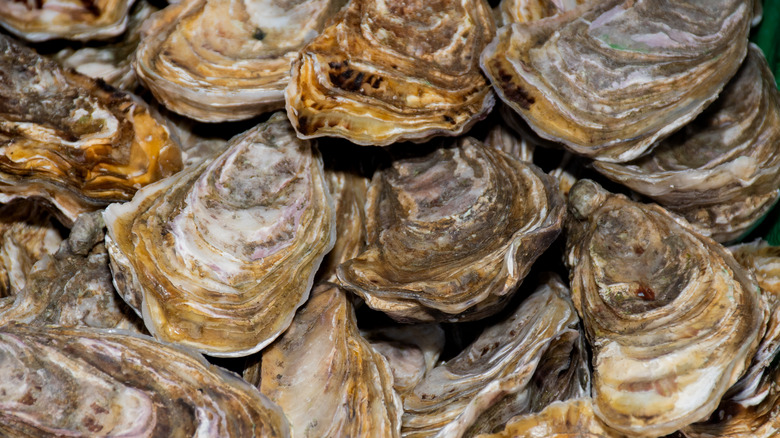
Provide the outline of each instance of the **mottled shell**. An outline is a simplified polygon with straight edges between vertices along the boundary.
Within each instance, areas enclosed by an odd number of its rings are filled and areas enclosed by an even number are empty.
[[[575,218],[567,228],[572,295],[593,349],[593,387],[594,409],[599,418],[616,430],[631,435],[664,435],[708,416],[715,410],[721,398],[746,370],[761,339],[767,320],[767,309],[753,275],[743,269],[725,249],[710,239],[699,235],[685,220],[669,213],[661,207],[629,201],[625,196],[610,194],[590,180],[579,180],[569,193],[569,208]]]
[[[290,79],[290,64],[300,48],[320,32],[326,21],[342,7],[344,0],[291,1],[287,0],[189,0],[167,7],[144,24],[144,38],[136,53],[134,65],[139,78],[165,106],[176,112],[203,122],[215,122],[246,119],[284,106],[283,91]]]
[[[418,321],[478,319],[499,310],[520,284],[536,258],[549,247],[561,231],[564,209],[556,181],[531,164],[521,162],[494,148],[486,147],[472,138],[464,138],[453,148],[441,148],[424,157],[396,160],[390,168],[377,172],[369,190],[367,212],[369,245],[363,253],[338,267],[339,282],[364,298],[368,305],[397,319]]]
[[[62,243],[56,254],[45,256],[33,266],[25,287],[13,296],[0,299],[0,325],[17,322],[38,326],[49,324],[66,327],[116,328],[140,332],[144,327],[135,313],[126,305],[115,291],[109,266],[109,258],[104,245],[104,227],[101,212],[80,215],[67,240]]]
[[[0,435],[18,437],[105,436],[138,436],[158,438],[179,437],[290,437],[290,429],[282,411],[253,387],[236,376],[208,363],[203,357],[187,350],[156,342],[149,337],[120,331],[79,328],[37,327],[7,325],[0,328]]]
[[[181,170],[181,151],[170,138],[168,129],[156,121],[145,105],[128,94],[115,90],[104,83],[64,69],[54,61],[43,58],[5,36],[0,35],[0,111],[0,203],[16,198],[42,198],[57,209],[66,225],[70,225],[80,213],[97,210],[113,202],[129,201],[139,188]]]
[[[608,162],[623,162],[637,157],[701,113],[736,72],[746,52],[747,38],[753,11],[752,1],[736,0],[716,0],[704,2],[673,0],[608,0],[588,2],[573,10],[548,19],[505,26],[482,54],[481,64],[502,99],[527,120],[530,126],[542,137],[562,143],[576,153]]]
[[[501,17],[502,25],[507,25],[517,22],[529,22],[555,16],[561,13],[569,11],[586,2],[586,0],[502,0],[499,7]]]
[[[149,331],[159,339],[190,346],[214,356],[241,356],[253,353],[267,345],[289,326],[295,311],[307,299],[315,271],[335,241],[335,218],[319,155],[308,141],[298,140],[283,114],[278,113],[269,120],[232,139],[222,155],[144,189],[129,203],[109,205],[105,213],[108,234],[106,239],[117,287],[125,300],[142,315]]]
[[[654,199],[669,210],[684,216],[689,222],[710,233],[712,238],[721,242],[737,239],[751,228],[775,203],[780,195],[780,96],[772,73],[760,49],[752,44],[742,67],[713,104],[695,120],[673,136],[665,140],[648,155],[624,164],[595,162],[594,167],[604,175]]]
[[[459,437],[478,420],[481,415],[503,399],[526,390],[543,355],[556,337],[576,327],[578,321],[576,313],[567,296],[568,292],[558,278],[552,278],[530,296],[510,315],[500,322],[485,329],[476,340],[458,355],[433,369],[404,399],[403,433],[405,437]]]
[[[285,92],[286,106],[289,118],[302,138],[329,136],[342,137],[361,145],[385,145],[404,140],[425,141],[436,135],[456,136],[468,130],[474,123],[487,115],[495,101],[494,95],[478,64],[479,55],[495,33],[495,26],[488,4],[483,0],[352,0],[321,34],[301,50],[292,67],[292,79]]]
[[[291,326],[279,339],[263,352],[262,365],[261,391],[282,408],[291,424],[294,437],[400,437],[402,405],[400,399],[393,389],[393,377],[386,361],[358,332],[354,311],[346,294],[334,285],[325,283],[315,288],[310,299],[296,315]]]
[[[36,42],[62,38],[62,39],[79,40],[105,39],[119,35],[125,30],[128,12],[135,0],[47,0],[25,1],[8,0],[0,2],[0,26],[19,37]]]

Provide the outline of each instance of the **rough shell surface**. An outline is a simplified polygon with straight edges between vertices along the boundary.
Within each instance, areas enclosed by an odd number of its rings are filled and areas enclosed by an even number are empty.
[[[478,56],[496,32],[489,5],[483,0],[414,0],[401,2],[386,0],[353,0],[320,35],[302,49],[292,68],[292,79],[285,92],[286,106],[289,118],[302,138],[329,136],[342,137],[361,145],[385,145],[404,140],[425,141],[436,135],[458,135],[468,130],[474,123],[487,115],[495,101],[493,91],[479,69]]]
[[[739,265],[727,250],[710,239],[699,235],[687,222],[658,206],[630,201],[625,196],[610,194],[591,180],[579,180],[569,193],[569,209],[574,217],[567,229],[568,263],[571,270],[572,299],[581,317],[593,350],[593,396],[596,415],[614,429],[629,435],[663,435],[711,415],[726,392],[746,370],[760,342],[768,317],[767,307],[754,276]]]
[[[586,0],[502,0],[499,7],[502,25],[508,25],[515,22],[529,22],[554,16],[573,9],[579,5],[585,3]]]
[[[464,138],[453,148],[441,148],[423,157],[395,161],[391,167],[376,173],[368,194],[367,217],[368,247],[362,254],[338,267],[339,282],[366,300],[368,305],[397,319],[417,321],[478,319],[499,310],[516,289],[538,256],[545,251],[560,233],[565,208],[555,180],[530,163],[523,163],[494,148],[486,147],[472,138]]]
[[[117,288],[125,300],[143,316],[147,328],[158,339],[190,346],[214,356],[244,356],[262,349],[288,327],[295,311],[307,299],[315,271],[335,240],[335,220],[319,154],[308,141],[298,139],[283,114],[278,113],[269,120],[232,139],[223,155],[143,189],[130,203],[109,205],[105,213],[108,234],[106,238]]]
[[[128,201],[140,187],[179,171],[182,165],[180,148],[170,139],[169,131],[152,116],[146,106],[128,94],[114,89],[102,82],[62,68],[54,61],[43,58],[5,36],[0,35],[0,158],[0,203],[16,198],[42,198],[57,209],[63,222],[70,226],[80,213],[97,210],[113,202]]]
[[[610,0],[588,2],[577,8],[552,18],[504,26],[482,55],[481,64],[502,99],[521,115],[540,136],[562,143],[578,154],[609,162],[622,162],[638,157],[660,140],[695,118],[717,95],[738,68],[746,53],[747,36],[752,16],[752,1],[736,0],[720,0],[703,2],[672,0]]]
[[[13,325],[0,326],[0,435],[19,437],[103,436],[186,437],[290,437],[289,425],[281,410],[253,387],[235,375],[210,364],[201,356],[186,350],[156,342],[149,337],[121,331],[80,328],[33,327]]]

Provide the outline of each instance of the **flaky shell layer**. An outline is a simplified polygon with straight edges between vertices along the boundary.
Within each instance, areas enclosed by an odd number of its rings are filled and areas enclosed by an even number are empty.
[[[334,285],[325,283],[314,288],[311,298],[297,313],[290,327],[279,339],[263,352],[260,390],[283,409],[291,424],[294,437],[400,437],[402,403],[393,388],[393,376],[385,359],[359,333],[353,308],[346,293]]]
[[[182,166],[180,148],[170,139],[169,131],[152,116],[146,106],[129,94],[115,90],[102,82],[62,68],[56,62],[43,58],[5,36],[0,35],[0,75],[3,85],[0,89],[0,203],[16,198],[41,198],[56,207],[63,221],[69,226],[80,213],[97,210],[113,202],[128,201],[139,188],[179,171]]]
[[[725,249],[710,239],[699,235],[685,220],[669,213],[661,207],[629,201],[625,196],[610,194],[590,180],[579,180],[569,193],[569,208],[575,218],[567,229],[573,301],[582,319],[593,350],[593,387],[594,411],[609,426],[628,435],[665,435],[708,416],[715,410],[721,398],[746,370],[761,339],[767,319],[767,307],[753,275],[743,269]]]
[[[34,327],[13,324],[0,327],[0,434],[4,436],[26,437],[98,436],[191,437],[290,437],[289,425],[280,408],[239,377],[207,362],[202,356],[187,350],[156,342],[152,338],[121,331],[80,328]]]
[[[478,420],[480,416],[508,395],[524,392],[529,385],[541,358],[555,338],[576,327],[578,320],[576,313],[568,297],[568,291],[558,278],[551,278],[530,296],[510,315],[500,322],[485,329],[476,340],[458,355],[431,370],[412,392],[404,396],[403,432],[405,437],[460,437]]]
[[[529,22],[554,16],[573,9],[587,0],[502,0],[499,6],[502,26],[517,22]]]
[[[478,57],[496,31],[489,5],[483,0],[418,0],[403,2],[384,0],[355,0],[350,2],[323,32],[301,50],[292,67],[292,79],[285,92],[286,106],[289,118],[302,138],[329,136],[342,137],[361,145],[385,145],[404,140],[425,141],[436,135],[460,135],[489,112],[495,101],[491,88],[479,69]]]
[[[169,109],[200,121],[215,122],[246,119],[284,106],[283,91],[290,79],[290,64],[300,48],[320,32],[329,18],[344,5],[344,0],[291,1],[287,0],[188,0],[167,7],[145,23],[143,40],[136,53],[134,64],[138,76],[157,98]]]
[[[439,149],[424,157],[396,160],[391,167],[376,173],[368,193],[367,216],[368,248],[358,256],[342,264],[337,272],[341,284],[363,297],[368,305],[397,319],[421,321],[477,319],[496,312],[512,294],[528,272],[532,263],[555,239],[561,231],[564,209],[556,181],[531,164],[521,162],[494,148],[486,147],[472,138],[464,138],[455,147]]]
[[[677,133],[659,144],[650,154],[624,164],[595,162],[593,167],[606,176],[652,198],[665,207],[683,216],[690,222],[709,232],[714,240],[725,242],[739,238],[774,205],[780,195],[780,96],[772,73],[760,49],[751,43],[745,62],[714,103],[700,116]]]
[[[29,41],[39,42],[58,38],[76,40],[104,39],[119,35],[125,30],[128,12],[135,0],[42,0],[33,2],[23,1],[0,1],[0,25],[13,34]]]
[[[278,113],[269,120],[232,139],[227,150],[215,159],[186,169],[175,176],[141,190],[131,203],[110,205],[104,213],[108,230],[106,241],[111,257],[116,286],[125,300],[142,315],[149,331],[160,339],[193,347],[214,356],[241,356],[253,353],[267,345],[289,326],[295,311],[307,298],[315,271],[335,240],[335,220],[319,154],[308,141],[297,139],[284,114]]]
[[[656,142],[672,133],[698,115],[717,95],[738,68],[746,52],[747,36],[752,16],[752,1],[720,0],[702,3],[676,0],[609,0],[590,1],[575,9],[552,18],[504,26],[482,55],[481,64],[502,99],[527,120],[530,126],[544,138],[560,142],[576,153],[608,162],[623,162],[640,156]]]

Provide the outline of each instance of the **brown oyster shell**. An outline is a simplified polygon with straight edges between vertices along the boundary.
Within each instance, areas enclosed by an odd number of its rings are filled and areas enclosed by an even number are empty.
[[[442,0],[397,2],[385,0],[353,0],[334,19],[333,23],[301,50],[292,67],[292,79],[285,92],[286,108],[290,119],[301,138],[328,136],[342,137],[361,145],[385,145],[404,140],[425,141],[436,135],[460,135],[489,112],[495,101],[491,88],[479,69],[478,56],[495,33],[495,26],[489,7],[484,0]]]
[[[154,341],[150,337],[118,331],[81,328],[35,327],[8,325],[0,328],[0,435],[41,437],[68,436],[122,436],[169,437],[178,436],[239,437],[262,436],[290,437],[290,429],[282,411],[252,386],[236,376],[208,363],[198,354]]]
[[[125,30],[128,12],[135,0],[51,0],[21,1],[10,0],[0,2],[0,26],[17,36],[35,42],[61,38],[75,40],[105,39],[119,35]]]
[[[774,77],[760,49],[752,43],[742,67],[713,104],[700,116],[677,133],[664,141],[648,155],[623,164],[594,162],[594,168],[606,176],[652,198],[668,209],[685,217],[689,222],[709,232],[712,238],[721,242],[737,239],[742,235],[772,207],[780,196],[780,97]]]
[[[139,78],[165,106],[176,112],[203,122],[215,122],[246,119],[284,106],[283,91],[290,79],[290,63],[300,49],[324,27],[326,21],[342,7],[345,0],[318,0],[308,1],[270,0],[190,0],[168,6],[145,23],[143,40],[136,53],[134,65]]]
[[[573,9],[587,1],[585,0],[502,0],[499,6],[502,24],[507,25],[517,22],[529,22],[555,16]]]
[[[335,240],[335,220],[319,154],[308,141],[298,140],[283,113],[277,113],[269,120],[232,139],[222,155],[141,190],[130,203],[109,205],[105,213],[108,234],[106,238],[117,288],[127,302],[143,316],[147,329],[158,339],[190,346],[214,356],[244,356],[257,351],[267,345],[289,326],[295,311],[307,299],[315,271]]]
[[[61,236],[54,224],[51,217],[40,204],[23,201],[18,201],[0,205],[0,302],[6,301],[6,297],[13,296],[24,288],[28,280],[29,273],[35,263],[48,254],[55,254],[62,240]]]
[[[575,218],[567,228],[573,301],[582,319],[593,350],[593,396],[596,415],[614,429],[629,435],[664,435],[708,416],[716,409],[721,398],[746,370],[757,348],[767,321],[767,309],[753,275],[743,269],[725,249],[707,237],[702,237],[683,219],[669,213],[661,207],[629,201],[625,196],[610,194],[590,180],[579,180],[569,193],[569,208]]]
[[[426,373],[436,366],[445,344],[445,333],[439,324],[416,324],[412,325],[397,325],[374,329],[363,334],[373,349],[385,357],[392,372],[394,389],[402,396],[410,391],[422,380]]]
[[[538,134],[545,138],[562,143],[575,153],[610,162],[623,162],[637,157],[701,113],[736,72],[745,54],[754,1],[718,0],[704,3],[676,0],[635,1],[631,0],[588,1],[573,10],[548,19],[505,26],[482,54],[481,64],[502,99],[521,115]]]
[[[592,401],[588,398],[580,398],[564,401],[553,402],[540,412],[517,417],[511,420],[504,430],[496,433],[479,435],[479,438],[616,438],[623,436],[605,425],[594,415]]]
[[[543,355],[555,338],[575,328],[578,322],[576,313],[568,297],[568,292],[558,278],[552,277],[529,297],[510,315],[500,322],[485,329],[476,340],[457,356],[434,368],[404,399],[403,433],[405,437],[459,437],[478,420],[480,416],[502,400],[526,390]]]
[[[401,400],[393,389],[393,376],[383,356],[376,352],[358,331],[354,311],[345,293],[334,285],[325,283],[315,287],[309,301],[297,313],[290,328],[263,353],[262,364],[261,392],[283,409],[291,424],[294,437],[400,437]]]
[[[113,202],[128,201],[140,187],[181,170],[181,153],[177,145],[170,140],[168,129],[158,123],[145,106],[129,94],[115,90],[103,82],[63,69],[55,62],[41,57],[7,37],[0,35],[0,68],[3,85],[0,89],[0,203],[16,198],[43,198],[57,208],[64,223],[69,226],[80,213],[97,210]]]
[[[39,326],[48,324],[69,327],[117,328],[139,332],[144,329],[141,321],[117,294],[112,283],[113,279],[109,267],[109,257],[104,245],[104,225],[100,212],[81,215],[75,224],[68,239],[63,242],[54,256],[46,255],[33,266],[25,288],[13,296],[0,299],[0,325],[16,322]]]
[[[497,149],[486,147],[472,138],[464,138],[455,147],[439,149],[423,157],[395,161],[391,167],[376,173],[368,194],[367,216],[368,248],[358,256],[342,264],[337,271],[340,283],[363,298],[369,306],[401,321],[464,320],[478,319],[499,310],[524,278],[534,261],[560,234],[564,212],[563,201],[554,179],[533,165],[515,160]]]
[[[135,51],[141,39],[141,25],[154,12],[159,9],[146,0],[138,0],[130,13],[126,31],[121,35],[121,39],[102,45],[98,45],[76,48],[65,48],[55,54],[54,58],[66,68],[71,68],[84,75],[102,79],[108,84],[120,89],[131,91],[137,86],[137,79],[131,63]]]

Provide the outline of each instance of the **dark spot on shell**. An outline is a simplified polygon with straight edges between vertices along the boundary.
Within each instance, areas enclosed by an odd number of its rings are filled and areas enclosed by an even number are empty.
[[[636,292],[637,297],[647,301],[651,301],[655,299],[655,292],[649,287],[645,285],[640,284]]]
[[[97,414],[101,414],[109,412],[108,410],[103,407],[99,405],[95,402],[93,402],[90,406],[95,413]]]
[[[261,41],[265,38],[266,34],[265,33],[262,29],[258,28],[256,28],[253,34],[253,38],[259,41]]]
[[[638,255],[642,255],[644,253],[645,249],[639,245],[637,244],[638,245],[634,245],[633,248],[634,253]]]
[[[453,124],[455,123],[454,119],[451,117],[447,115],[444,115],[443,118],[446,122]]]
[[[36,401],[35,397],[32,396],[32,394],[28,392],[18,401],[21,403],[27,405],[33,405]]]
[[[513,76],[501,67],[498,65],[498,76],[500,84],[500,87],[503,91],[506,98],[522,107],[523,109],[528,110],[531,105],[535,103],[535,99],[525,90],[517,85],[513,81]]]
[[[86,428],[91,432],[96,433],[103,429],[103,426],[99,424],[98,423],[94,418],[90,417],[85,417],[82,421],[82,425]]]

